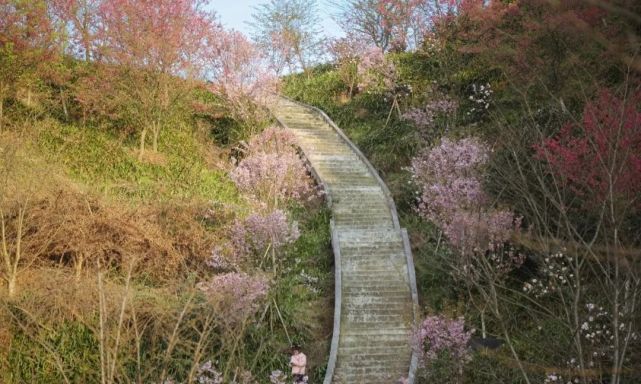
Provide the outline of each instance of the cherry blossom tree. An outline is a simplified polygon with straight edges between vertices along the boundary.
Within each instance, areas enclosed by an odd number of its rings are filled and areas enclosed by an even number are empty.
[[[419,363],[422,368],[430,368],[431,365],[444,354],[448,355],[458,369],[457,375],[462,377],[462,369],[465,363],[471,361],[471,353],[469,344],[473,331],[465,331],[465,323],[464,318],[452,319],[442,316],[427,316],[414,331],[412,335],[412,343],[413,349],[419,358]]]
[[[291,73],[301,69],[305,72],[315,59],[318,50],[321,46],[322,41],[317,12],[317,4],[315,0],[272,0],[255,7],[252,15],[253,39],[258,45],[267,52],[273,68],[280,74],[286,66]]]
[[[312,181],[302,160],[296,151],[294,137],[290,132],[281,128],[272,127],[265,130],[262,134],[251,140],[245,149],[246,157],[240,161],[231,174],[231,178],[240,190],[273,208],[277,207],[288,200],[300,200],[313,194]]]
[[[413,27],[416,23],[416,19],[419,14],[420,7],[425,0],[345,0],[343,1],[334,1],[335,6],[340,10],[335,17],[338,24],[348,33],[365,40],[368,44],[372,44],[384,51],[392,50],[403,51],[408,47],[410,34],[414,31]]]
[[[206,294],[209,299],[220,313],[220,319],[234,323],[238,323],[254,313],[258,308],[261,300],[265,298],[269,289],[269,281],[264,277],[253,275],[249,275],[242,272],[231,272],[223,274],[216,275],[207,281],[202,282],[198,284],[198,288]]]
[[[607,201],[624,211],[641,209],[641,111],[639,107],[641,100],[641,92],[630,95],[625,99],[620,99],[608,89],[602,89],[596,98],[586,104],[581,121],[566,124],[556,136],[547,139],[535,147],[539,158],[548,162],[554,174],[558,177],[578,195],[585,198],[586,208],[590,209]]]
[[[367,47],[362,40],[348,35],[349,36],[339,38],[331,39],[327,44],[328,51],[333,62],[338,68],[338,72],[344,82],[348,87],[347,97],[351,97],[354,92],[358,83],[359,74],[358,71],[358,65],[363,54],[367,51]]]
[[[481,253],[488,249],[492,249],[506,242],[520,228],[520,219],[509,211],[489,207],[489,198],[482,188],[480,173],[489,158],[489,147],[476,139],[470,138],[454,141],[444,138],[439,145],[423,152],[413,159],[411,168],[415,182],[421,190],[418,201],[418,213],[437,224],[454,247],[464,256]],[[465,256],[466,264],[470,260]]]
[[[53,0],[52,5],[54,12],[63,23],[65,28],[70,34],[70,40],[73,52],[83,57],[86,62],[90,61],[94,55],[95,48],[94,43],[97,34],[100,21],[99,15],[99,11],[103,4],[107,2],[106,0]]]
[[[215,93],[223,95],[230,104],[230,112],[235,118],[245,120],[257,119],[256,105],[260,107],[266,105],[266,98],[272,93],[276,91],[278,80],[274,71],[269,68],[268,60],[264,53],[241,33],[236,31],[221,31],[217,32],[210,50],[210,56],[207,74],[212,81],[210,89]]]
[[[46,0],[0,0],[0,130],[4,119],[4,103],[9,97],[14,97],[24,103],[28,107],[32,107],[34,103],[34,92],[39,82],[39,73],[57,58],[55,31],[49,12]]]
[[[123,116],[136,125],[140,132],[140,159],[144,153],[147,133],[151,132],[153,139],[153,150],[157,151],[159,134],[171,109],[178,103],[185,92],[177,78],[189,79],[201,73],[204,53],[216,23],[212,14],[203,9],[205,4],[202,0],[140,0],[113,0],[102,3],[98,11],[101,22],[98,34],[100,45],[98,52],[103,64],[117,67],[120,74],[113,79],[119,82],[114,88],[117,92],[113,99],[119,104],[118,109]]]

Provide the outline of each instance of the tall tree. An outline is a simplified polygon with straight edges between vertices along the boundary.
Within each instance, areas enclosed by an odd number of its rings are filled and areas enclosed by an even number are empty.
[[[286,66],[291,73],[299,69],[306,71],[316,57],[322,42],[321,31],[319,25],[318,8],[315,0],[272,0],[254,7],[253,20],[250,25],[253,29],[253,40],[268,53],[271,64],[278,73],[282,72]]]
[[[42,0],[0,0],[0,129],[2,129],[3,113],[3,104],[8,98],[20,96],[21,101],[28,107],[32,107],[34,90],[38,82],[38,72],[44,68],[55,56],[55,35],[46,1]]]
[[[108,69],[116,68],[118,72],[118,83],[109,85],[108,89],[114,92],[111,98],[121,115],[140,130],[140,159],[144,153],[147,133],[152,132],[153,148],[157,152],[160,131],[165,124],[172,107],[176,105],[184,94],[179,85],[184,83],[178,79],[190,79],[199,73],[211,30],[215,25],[214,16],[203,9],[205,3],[200,0],[112,0],[101,4],[99,17],[102,19],[98,35],[100,42],[99,56]]]
[[[74,53],[83,57],[86,62],[90,61],[94,52],[94,44],[100,20],[98,16],[100,7],[106,1],[100,0],[54,0],[52,3],[53,11],[63,24],[65,29],[70,33],[70,42]]]
[[[233,30],[229,31],[218,31],[216,43],[212,45],[211,57],[209,64],[208,74],[211,80],[211,88],[213,92],[223,95],[228,102],[232,116],[242,120],[256,119],[260,115],[255,107],[263,104],[268,93],[275,90],[277,83],[277,75],[270,69],[263,51],[245,37],[242,33]]]
[[[405,50],[410,42],[410,34],[416,32],[416,20],[421,14],[420,10],[424,7],[425,0],[335,0],[331,3],[339,10],[334,18],[346,33],[364,39],[368,44],[372,44],[384,51],[392,49],[399,50]]]

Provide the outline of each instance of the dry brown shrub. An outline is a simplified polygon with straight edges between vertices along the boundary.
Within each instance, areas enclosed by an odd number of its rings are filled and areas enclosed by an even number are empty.
[[[60,190],[44,199],[38,204],[41,208],[33,217],[33,221],[59,228],[50,239],[50,243],[43,255],[43,260],[75,268],[77,277],[85,269],[93,270],[99,263],[104,267],[120,268],[135,260],[134,275],[143,273],[150,278],[165,279],[184,272],[187,266],[201,265],[209,254],[213,243],[214,234],[207,231],[201,217],[206,208],[202,204],[188,203],[177,203],[154,206],[149,205],[133,207],[108,202],[86,193],[67,189]],[[44,243],[46,239],[41,239],[32,243]],[[39,236],[37,231],[30,236]]]
[[[146,213],[146,217],[161,228],[164,235],[170,240],[173,247],[179,254],[183,255],[183,260],[189,266],[201,266],[209,255],[217,238],[217,234],[207,228],[208,218],[208,214],[211,208],[207,203],[197,202],[182,201],[180,202],[172,202],[157,206],[147,206],[145,209]]]

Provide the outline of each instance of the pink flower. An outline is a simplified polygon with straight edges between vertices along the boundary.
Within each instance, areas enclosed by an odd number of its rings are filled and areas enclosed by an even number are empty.
[[[489,148],[477,139],[469,138],[456,141],[444,138],[439,145],[423,152],[413,159],[411,169],[415,183],[421,190],[419,195],[417,209],[420,215],[438,225],[451,244],[463,255],[479,254],[487,250],[494,250],[508,240],[520,227],[521,219],[508,210],[492,208],[488,206],[489,198],[483,190],[481,180],[483,168],[489,159]]]
[[[473,331],[465,331],[465,325],[464,318],[450,319],[439,315],[439,316],[427,316],[420,325],[412,334],[412,343],[414,351],[418,354],[420,363],[424,366],[429,364],[438,358],[439,354],[446,351],[451,356],[454,361],[458,361],[462,364],[470,360],[470,351],[468,345]]]
[[[294,137],[292,133],[286,130],[278,128],[269,128],[249,142],[246,149],[247,155],[231,173],[231,177],[238,189],[269,205],[276,206],[281,201],[291,199],[300,200],[313,194],[314,190],[311,179],[302,160],[296,151]]]
[[[212,277],[209,281],[199,283],[197,287],[202,291],[221,313],[220,317],[233,323],[241,320],[255,313],[258,308],[260,301],[266,297],[269,289],[269,283],[267,279],[261,276],[251,276],[242,272],[231,272]]]
[[[297,240],[300,234],[296,223],[289,224],[286,213],[278,209],[264,215],[256,213],[249,216],[243,220],[237,220],[232,228],[231,235],[231,245],[235,251],[238,257],[261,256],[269,247],[275,251]]]

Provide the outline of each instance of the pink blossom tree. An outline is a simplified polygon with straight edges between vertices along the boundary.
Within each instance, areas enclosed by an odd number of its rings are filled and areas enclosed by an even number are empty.
[[[446,121],[456,112],[458,106],[457,102],[445,96],[438,97],[429,101],[422,107],[411,108],[402,114],[401,119],[412,123],[417,129],[421,137],[425,142],[430,143],[435,134],[439,133],[443,134],[446,130],[447,126],[443,127],[439,131],[438,127],[447,124],[442,124],[444,119]]]
[[[269,289],[269,281],[264,277],[256,275],[251,275],[241,272],[231,272],[223,274],[217,275],[206,281],[199,283],[198,287],[208,298],[220,313],[220,319],[231,323],[238,323],[255,313],[259,306],[261,301],[267,296]]]
[[[303,162],[296,150],[294,136],[286,130],[279,128],[272,127],[265,130],[261,135],[251,140],[245,149],[246,157],[241,160],[231,174],[231,178],[241,191],[266,204],[271,208],[275,208],[288,200],[299,200],[311,195],[314,191],[311,179]]]
[[[271,0],[254,7],[251,25],[253,29],[252,37],[256,44],[267,53],[273,69],[280,74],[286,66],[290,73],[302,69],[305,73],[315,59],[322,44],[322,31],[319,25],[317,2],[313,0]]]
[[[357,67],[357,71],[359,78],[359,89],[378,92],[383,92],[393,90],[398,80],[398,74],[394,64],[378,47],[370,46],[361,56]]]
[[[410,33],[413,33],[416,19],[419,14],[420,7],[425,0],[349,0],[336,2],[340,11],[336,17],[338,24],[348,33],[359,37],[368,43],[374,45],[384,52],[389,50],[404,51],[408,46]]]
[[[47,2],[43,0],[26,1],[22,0],[0,0],[0,131],[4,118],[4,103],[9,98],[17,99],[30,108],[35,105],[35,92],[40,80],[40,75],[58,56],[56,32],[50,16]]]
[[[205,4],[202,0],[141,0],[112,0],[102,3],[99,9],[99,17],[101,21],[97,34],[99,41],[98,54],[104,65],[117,67],[120,74],[113,79],[118,81],[112,89],[116,92],[110,97],[115,103],[122,118],[126,119],[140,131],[140,159],[144,153],[147,133],[151,132],[153,140],[153,150],[157,151],[160,132],[167,119],[170,110],[178,103],[185,92],[178,77],[189,79],[199,74],[202,68],[203,58],[212,29],[216,30],[217,25],[212,14],[203,9]]]
[[[358,67],[361,57],[368,48],[361,39],[357,39],[349,35],[345,37],[337,38],[328,41],[327,46],[330,55],[333,62],[337,67],[339,73],[343,81],[348,87],[347,97],[351,97],[355,90],[358,83],[359,74]]]
[[[230,105],[230,111],[237,119],[246,120],[258,119],[261,115],[257,115],[256,106],[265,107],[267,97],[277,89],[278,81],[275,72],[270,69],[267,58],[261,50],[241,33],[236,31],[222,31],[216,31],[212,39],[213,44],[210,48],[210,55],[207,74],[212,80],[211,90],[215,93],[224,96]]]
[[[414,180],[421,190],[418,199],[418,213],[438,225],[450,242],[461,255],[471,255],[481,253],[499,246],[508,240],[520,228],[520,218],[509,211],[490,207],[488,195],[483,191],[481,181],[481,170],[489,158],[489,147],[477,139],[470,138],[454,141],[444,138],[438,146],[424,151],[412,160],[411,168]]]
[[[70,40],[73,52],[82,56],[86,62],[90,61],[94,55],[95,48],[94,44],[100,22],[99,11],[102,6],[108,0],[52,0],[53,11],[64,24],[65,28],[70,32]]]
[[[473,332],[465,330],[465,323],[464,318],[452,319],[442,316],[427,316],[414,331],[412,335],[412,341],[413,349],[418,355],[420,364],[424,367],[428,366],[440,357],[441,354],[447,353],[452,360],[455,361],[458,368],[462,369],[463,365],[471,360],[471,355],[469,346],[469,342]]]
[[[283,247],[296,241],[300,235],[298,228],[297,223],[290,223],[285,212],[279,209],[264,214],[254,213],[242,220],[236,220],[231,231],[231,244],[238,258],[246,258],[250,256],[254,256],[265,257],[269,252],[273,256]],[[274,264],[277,260],[271,260]]]

